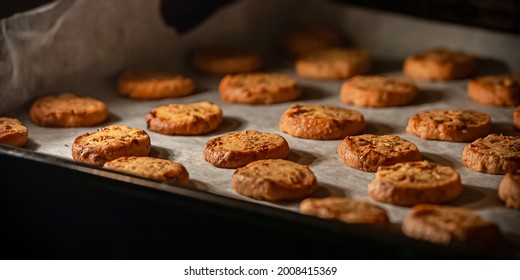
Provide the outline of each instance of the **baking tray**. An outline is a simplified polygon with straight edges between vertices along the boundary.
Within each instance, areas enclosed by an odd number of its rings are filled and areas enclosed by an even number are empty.
[[[183,48],[176,47],[179,56],[170,66],[195,79],[198,91],[190,97],[153,101],[135,101],[118,96],[114,88],[114,74],[140,60],[100,62],[100,70],[80,75],[65,75],[64,81],[44,88],[49,92],[71,90],[83,95],[93,96],[107,102],[112,117],[102,125],[121,124],[147,130],[152,139],[152,155],[184,163],[190,173],[191,183],[188,188],[170,186],[72,162],[70,151],[74,137],[96,128],[44,128],[33,125],[28,119],[29,101],[10,112],[9,116],[19,118],[29,129],[29,142],[25,149],[1,147],[3,175],[9,183],[4,197],[11,208],[6,212],[17,216],[21,197],[17,197],[19,181],[32,192],[31,197],[45,189],[60,189],[57,197],[42,196],[48,201],[53,201],[64,212],[71,205],[55,200],[70,191],[65,186],[81,183],[91,201],[82,199],[80,205],[92,206],[71,213],[92,216],[85,212],[101,200],[130,200],[137,205],[149,200],[162,206],[167,215],[177,217],[195,208],[205,213],[197,218],[218,227],[211,219],[227,221],[226,226],[229,230],[258,232],[273,233],[301,227],[306,229],[291,237],[298,241],[302,232],[310,232],[304,236],[320,242],[331,242],[335,246],[330,256],[366,256],[360,250],[345,252],[337,248],[374,242],[382,246],[369,246],[372,257],[392,258],[388,254],[397,250],[397,258],[432,255],[445,257],[470,256],[487,256],[518,257],[518,248],[520,212],[505,208],[498,200],[496,190],[502,176],[476,173],[463,166],[460,157],[465,144],[423,140],[404,133],[408,118],[418,112],[429,109],[475,109],[492,115],[493,132],[517,135],[511,124],[513,108],[498,108],[476,104],[467,100],[466,81],[418,83],[421,92],[417,100],[409,106],[383,109],[357,108],[339,102],[340,81],[320,81],[300,78],[295,75],[292,62],[265,48],[268,58],[265,71],[284,73],[297,79],[303,90],[303,95],[300,101],[266,106],[255,106],[224,103],[218,96],[217,87],[220,79],[191,71],[182,58],[193,45],[200,43],[197,36],[207,35],[217,23],[224,24],[223,19],[262,4],[254,1],[244,1],[223,11],[195,32],[178,40]],[[454,167],[461,175],[465,190],[461,198],[450,204],[473,209],[485,218],[498,224],[511,244],[505,248],[497,248],[480,255],[480,249],[436,246],[405,238],[399,231],[399,224],[410,208],[376,203],[388,210],[393,226],[386,231],[368,226],[346,225],[297,214],[298,203],[269,203],[240,196],[232,191],[230,182],[233,170],[215,168],[202,159],[202,149],[206,141],[218,135],[230,132],[251,129],[280,134],[286,138],[291,149],[290,160],[310,166],[317,176],[320,188],[315,196],[345,196],[369,201],[366,189],[374,174],[347,168],[336,155],[336,148],[340,141],[316,141],[297,138],[278,132],[278,120],[283,111],[294,103],[337,105],[362,111],[367,122],[365,133],[398,135],[415,143],[426,159]],[[156,106],[172,103],[190,103],[204,100],[213,102],[223,108],[224,122],[218,130],[206,136],[167,136],[148,131],[144,119],[147,112]],[[347,15],[346,19],[336,23],[350,38],[359,34],[348,24],[355,20],[359,31],[370,27],[367,17],[384,29],[390,24],[402,29],[408,23],[422,28],[407,36],[411,38],[426,31],[436,33],[459,28],[388,15],[356,8],[324,4],[314,1],[314,6],[307,7],[311,11],[336,17]],[[402,44],[393,51],[388,51],[396,43],[393,39],[383,46],[368,37],[365,31],[354,40],[371,51],[376,55],[374,74],[400,75],[401,62],[408,53],[432,42],[419,42]],[[473,52],[482,56],[481,73],[492,73],[517,70],[520,62],[506,63],[500,57],[516,59],[517,54],[507,50],[510,46],[503,46],[502,52],[492,57],[487,45],[476,46]],[[228,218],[210,210],[214,207],[224,207],[237,221],[245,222],[244,228],[231,226]],[[474,29],[462,28],[468,38],[478,37],[483,40],[497,35]],[[27,207],[37,213],[59,213],[54,205],[42,202],[45,207]],[[49,221],[38,220],[48,228],[55,222],[65,229],[68,219],[56,219],[48,214]],[[91,2],[60,1],[57,5],[69,2],[74,4],[60,9],[73,11],[83,5],[95,5]],[[117,214],[123,215],[129,204],[121,209],[114,207],[107,209],[113,223]],[[59,76],[52,65],[43,76],[51,81],[59,80]],[[188,201],[174,211],[168,206],[177,200]],[[518,38],[505,35],[499,39],[503,42],[518,42]],[[214,242],[233,242],[222,233]],[[462,39],[451,37],[450,46],[458,47]],[[150,218],[157,213],[142,210],[140,217]],[[137,228],[143,220],[132,215],[133,227]],[[92,217],[92,228],[100,228],[96,222],[104,219]],[[258,226],[267,218],[274,221],[267,227]],[[157,231],[157,235],[174,232],[170,225],[163,232]],[[287,241],[263,237],[278,245]],[[35,89],[24,88],[28,95],[35,96]],[[99,240],[114,239],[113,234],[108,237],[95,235]],[[109,187],[109,193],[100,189],[98,184]],[[389,30],[383,30],[380,40],[389,40],[384,36]],[[273,42],[276,36],[264,35]],[[24,175],[17,174],[16,170],[24,170]],[[45,168],[49,172],[41,173],[39,168]],[[118,256],[115,248],[111,256]],[[30,215],[25,215],[25,220],[31,220]],[[147,64],[155,64],[153,58]],[[193,227],[184,223],[183,227]],[[20,233],[16,230],[12,237]]]

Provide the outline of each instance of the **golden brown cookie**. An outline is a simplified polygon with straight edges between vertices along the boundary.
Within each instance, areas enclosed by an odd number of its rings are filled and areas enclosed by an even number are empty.
[[[252,162],[243,167],[237,169],[233,175],[232,180],[233,189],[240,194],[256,199],[265,200],[274,202],[279,201],[288,201],[299,200],[307,197],[314,193],[318,187],[317,180],[313,173],[307,166],[281,159],[269,159],[265,160],[260,160]]]
[[[189,175],[186,169],[182,164],[163,159],[148,157],[138,157],[132,156],[130,157],[121,157],[105,163],[103,167],[108,169],[117,170],[126,173],[137,175],[159,181],[174,185],[178,184],[185,185],[189,183]]]
[[[219,88],[221,98],[226,102],[235,103],[258,104],[269,104],[280,103],[294,100],[298,98],[300,94],[300,88],[294,79],[285,75],[273,73],[249,73],[251,74],[229,75],[224,77],[220,83]]]
[[[338,107],[319,105],[293,105],[285,111],[281,117],[279,126],[281,131],[297,137],[319,140],[324,140],[343,139],[345,136],[358,134],[365,126],[364,116],[359,112],[355,110],[351,110]]]
[[[282,136],[275,134],[265,133],[253,130],[230,133],[212,139],[207,142],[204,147],[204,159],[208,162],[217,167],[226,168],[236,168],[241,167],[253,161],[264,159],[283,159],[287,157],[290,150],[287,142]]]
[[[432,110],[419,113],[411,117],[408,123],[406,131],[411,134],[426,139],[430,139],[455,142],[466,142],[473,141],[478,138],[487,136],[491,130],[491,119],[488,114],[471,110]]]
[[[20,121],[14,118],[0,117],[0,143],[3,144],[20,147],[24,146],[26,144],[27,140],[28,131],[26,127],[22,125]]]
[[[341,89],[340,97],[342,102],[355,105],[355,106],[378,107],[386,107],[407,105],[413,101],[417,94],[417,89],[414,83],[410,80],[398,78],[379,76],[356,76],[344,82]]]
[[[315,52],[341,45],[342,37],[338,31],[326,25],[320,24],[307,24],[295,28],[283,34],[280,39],[280,45],[282,50],[288,55],[292,57],[300,57]]]
[[[108,109],[104,102],[88,97],[83,97],[69,93],[66,93],[55,96],[47,96],[37,99],[32,105],[30,109],[29,114],[31,121],[37,125],[48,127],[84,127],[93,126],[102,122],[108,118]]]
[[[504,202],[506,206],[513,209],[520,210],[520,170],[514,170],[516,171],[506,173],[501,182],[498,191],[498,195],[500,199]]]
[[[464,208],[442,206],[424,204],[413,207],[410,213],[404,220],[402,224],[402,229],[405,235],[412,238],[431,242],[444,245],[448,245],[456,243],[467,243],[475,245],[485,245],[483,246],[495,245],[501,242],[502,238],[499,228],[495,225],[485,221],[472,211]]]
[[[193,80],[170,71],[164,70],[129,69],[119,75],[117,82],[117,88],[119,93],[123,96],[134,99],[145,100],[171,98],[186,96],[193,93],[195,86]]]
[[[439,204],[451,201],[459,197],[462,193],[463,189],[460,176],[453,168],[426,161],[416,161],[414,162],[405,162],[387,166],[382,166],[378,168],[375,179],[368,185],[368,193],[374,199],[381,202],[402,206],[411,206],[423,203]]]
[[[503,174],[520,169],[520,136],[506,136],[494,134],[491,134],[486,137],[478,139],[471,143],[465,146],[462,155],[462,160],[466,166],[478,172],[494,174]]]
[[[296,71],[299,76],[317,79],[345,79],[357,75],[365,74],[370,70],[371,64],[371,57],[368,51],[360,49],[352,49],[334,48],[312,53],[297,60],[296,65]]]
[[[515,129],[520,130],[520,106],[517,106],[514,112],[513,120],[513,124]]]
[[[381,136],[369,134],[355,136],[347,136],[339,145],[337,151],[339,156],[347,166],[364,171],[375,172],[379,166],[384,166],[391,165],[402,162],[421,160],[421,155],[416,145],[398,136],[387,135]]]
[[[205,49],[203,50],[199,50],[195,52],[192,58],[192,62],[196,69],[203,72],[216,75],[221,75],[245,73],[258,71],[262,66],[262,58],[258,53],[252,52],[232,50],[222,49]]]
[[[386,210],[369,202],[353,200],[348,198],[331,197],[322,199],[310,198],[303,200],[300,204],[300,212],[309,215],[311,215],[327,219],[335,219],[347,223],[376,224],[387,225],[389,221]]]
[[[120,126],[113,125],[101,128],[96,132],[83,134],[79,136],[74,140],[72,148],[72,156],[74,160],[100,166],[107,162],[121,157],[138,156],[148,156],[151,149],[151,139],[145,131],[125,126]]]
[[[447,80],[462,79],[474,75],[477,69],[477,58],[471,55],[461,52],[452,51],[447,49],[439,48],[435,48],[411,55],[405,60],[404,67],[404,71],[405,75],[418,80]]]
[[[163,134],[172,135],[199,135],[215,131],[222,121],[222,111],[220,107],[210,102],[197,102],[199,103],[185,104],[171,104],[158,107],[154,109],[146,115],[146,121],[150,130]]]
[[[498,106],[514,106],[520,104],[520,73],[511,73],[513,74],[495,75],[478,77],[475,79],[469,81],[468,86],[468,94],[471,100],[479,103]]]

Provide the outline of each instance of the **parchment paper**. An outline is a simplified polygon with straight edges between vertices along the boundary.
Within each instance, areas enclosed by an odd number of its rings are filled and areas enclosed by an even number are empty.
[[[319,81],[300,78],[294,73],[292,61],[278,55],[273,47],[280,31],[296,21],[320,19],[339,26],[351,43],[371,50],[377,56],[373,74],[401,75],[402,60],[410,53],[431,47],[443,46],[470,52],[482,57],[481,74],[520,71],[520,39],[516,36],[368,10],[324,1],[266,1],[258,0],[242,1],[222,9],[190,33],[182,36],[164,25],[159,16],[158,1],[139,1],[63,0],[1,21],[2,33],[0,40],[0,113],[18,118],[28,127],[30,140],[26,148],[43,153],[71,159],[71,142],[79,135],[98,128],[44,128],[33,125],[27,117],[31,100],[39,95],[69,91],[107,101],[111,115],[110,120],[100,125],[119,124],[145,129],[152,138],[153,155],[183,163],[189,171],[193,187],[223,195],[296,211],[298,203],[276,204],[254,200],[237,195],[231,188],[231,176],[234,170],[216,168],[203,160],[202,151],[205,142],[219,134],[250,129],[281,134],[288,140],[291,149],[290,160],[311,166],[321,185],[316,197],[342,196],[371,201],[387,209],[393,223],[400,223],[410,209],[374,202],[367,196],[367,185],[376,175],[346,167],[335,152],[340,141],[317,141],[296,138],[278,131],[279,116],[293,103],[323,104],[336,105],[361,111],[367,122],[365,133],[398,135],[417,144],[425,159],[454,167],[461,175],[465,190],[461,198],[450,204],[475,210],[485,218],[496,223],[509,238],[518,242],[520,235],[520,212],[505,208],[498,200],[497,189],[502,176],[477,173],[464,166],[460,155],[466,144],[423,140],[405,132],[407,121],[415,113],[430,109],[474,109],[492,115],[494,133],[517,135],[512,126],[513,108],[501,108],[477,104],[468,99],[466,89],[467,80],[451,82],[419,82],[420,96],[411,106],[381,109],[358,108],[339,102],[339,93],[342,81]],[[220,79],[191,71],[184,58],[192,47],[211,45],[237,45],[259,49],[267,55],[266,71],[284,73],[295,78],[303,88],[303,96],[298,102],[261,106],[255,106],[223,103],[216,90]],[[124,68],[136,65],[168,67],[196,79],[197,93],[188,97],[155,101],[135,101],[118,96],[114,88],[114,76]],[[203,136],[166,136],[147,130],[144,116],[154,107],[171,103],[190,103],[204,100],[214,102],[224,109],[224,122],[216,132]]]

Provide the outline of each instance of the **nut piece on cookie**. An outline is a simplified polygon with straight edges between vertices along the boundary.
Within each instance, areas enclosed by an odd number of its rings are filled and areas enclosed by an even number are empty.
[[[211,139],[205,144],[203,154],[206,161],[217,167],[224,168],[236,168],[244,166],[251,162],[263,159],[285,159],[289,154],[289,147],[287,142],[282,136],[275,134],[265,133],[253,130],[230,133]]]
[[[215,75],[221,75],[245,73],[258,71],[262,66],[262,58],[258,53],[245,51],[222,49],[204,49],[193,52],[192,62],[196,69],[202,72]]]
[[[283,34],[280,39],[280,47],[285,53],[291,57],[297,58],[318,51],[327,49],[341,45],[342,39],[342,35],[336,30],[324,24],[307,24],[295,28]]]
[[[447,245],[458,243],[468,243],[474,245],[487,246],[499,244],[503,239],[499,229],[496,225],[482,220],[477,214],[470,210],[462,208],[422,204],[412,208],[410,213],[404,220],[402,224],[402,229],[405,235],[412,238],[426,241],[438,244]]]
[[[108,110],[105,103],[96,99],[88,97],[83,97],[70,93],[65,93],[55,96],[47,96],[37,99],[32,105],[29,112],[30,120],[37,125],[47,127],[87,127],[96,125],[104,121],[108,118]]]
[[[371,67],[371,57],[368,51],[361,49],[354,49],[334,48],[312,53],[297,60],[296,63],[296,71],[299,76],[308,78],[321,79],[345,79],[353,76],[367,73]]]
[[[300,88],[294,79],[285,75],[274,73],[251,73],[249,74],[229,75],[224,77],[220,83],[219,88],[221,98],[225,101],[231,103],[260,104],[271,104],[292,101],[298,98],[300,94]]]
[[[121,95],[132,99],[145,100],[159,99],[181,97],[189,95],[193,93],[195,86],[193,80],[170,71],[164,70],[130,69],[120,74],[117,81],[117,90]]]
[[[501,182],[498,191],[498,195],[501,201],[503,201],[507,207],[518,210],[520,210],[520,169],[515,171],[506,173]]]
[[[268,159],[266,160],[260,160],[252,162],[243,167],[237,169],[232,177],[232,183],[233,189],[238,193],[256,199],[274,202],[281,201],[291,201],[303,199],[311,195],[317,190],[318,186],[316,178],[311,170],[307,166],[281,159]]]
[[[517,130],[520,130],[520,106],[519,106],[517,107],[516,108],[514,112],[513,121],[514,128]]]
[[[364,171],[371,172],[375,172],[379,166],[384,166],[391,165],[402,162],[421,160],[421,155],[416,145],[398,136],[387,135],[381,136],[369,134],[354,136],[348,136],[338,145],[337,152],[339,156],[347,166]]]
[[[146,132],[142,130],[128,127],[129,126],[120,126],[112,125],[106,127],[100,128],[97,132],[82,134],[75,139],[72,146],[72,156],[75,161],[101,166],[107,162],[121,157],[138,156],[148,156],[151,149],[151,142],[150,138]]]
[[[498,106],[514,106],[520,104],[520,73],[512,73],[510,74],[483,76],[469,81],[468,86],[468,95],[471,100],[483,104]]]
[[[21,147],[25,145],[27,141],[28,131],[26,127],[22,125],[20,121],[14,118],[0,117],[0,143],[2,144],[14,146]]]
[[[369,202],[353,200],[348,198],[331,197],[322,199],[310,198],[303,200],[300,204],[300,212],[305,214],[319,217],[327,219],[332,219],[341,221],[346,223],[359,224],[374,224],[387,225],[389,221],[386,210]]]
[[[220,107],[210,102],[197,102],[199,103],[185,104],[171,104],[155,108],[146,115],[146,121],[150,130],[163,134],[170,135],[199,135],[208,133],[217,129],[222,121],[222,111]]]
[[[461,52],[452,51],[447,49],[439,48],[435,48],[411,55],[405,60],[404,67],[404,74],[409,77],[420,80],[449,80],[462,79],[474,75],[477,69],[477,58],[471,55]]]
[[[418,91],[413,81],[407,79],[379,76],[356,76],[344,82],[342,86],[340,95],[341,101],[348,104],[352,104],[356,106],[375,107],[381,107],[402,106],[411,103],[415,98]]]
[[[362,114],[355,110],[346,109],[338,107],[319,105],[293,105],[285,111],[281,117],[279,126],[280,130],[294,136],[303,138],[319,140],[327,140],[342,139],[347,136],[357,134],[363,130],[365,126],[364,118]]]
[[[426,139],[456,142],[466,142],[473,141],[481,137],[487,136],[491,131],[491,119],[488,114],[471,110],[432,110],[422,112],[415,115],[410,118],[406,130],[410,134]]]
[[[506,136],[494,134],[490,134],[484,138],[480,138],[465,146],[462,155],[462,160],[466,166],[478,172],[493,174],[503,174],[520,169],[520,136]]]
[[[122,157],[105,163],[103,167],[106,168],[140,176],[174,185],[178,184],[185,185],[189,183],[189,175],[187,170],[182,164],[163,159],[148,157],[138,157],[133,156],[129,157]]]
[[[402,206],[411,206],[423,203],[438,204],[451,201],[459,197],[462,193],[463,189],[460,176],[453,168],[426,161],[417,161],[415,162],[406,162],[388,166],[382,166],[378,168],[375,179],[368,185],[368,193],[374,199],[381,202]]]

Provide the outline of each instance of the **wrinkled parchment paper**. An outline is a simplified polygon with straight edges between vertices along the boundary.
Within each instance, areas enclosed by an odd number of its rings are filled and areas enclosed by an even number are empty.
[[[296,21],[323,20],[340,28],[350,43],[372,50],[376,58],[374,73],[400,76],[403,59],[410,53],[431,47],[442,46],[469,52],[482,57],[481,74],[520,71],[520,38],[513,35],[407,17],[323,1],[273,1],[257,0],[242,1],[223,8],[189,33],[181,36],[165,25],[159,17],[159,1],[119,0],[62,0],[1,21],[0,52],[0,114],[18,118],[29,128],[29,142],[26,147],[36,152],[71,159],[71,145],[75,137],[98,128],[44,128],[33,125],[28,118],[28,110],[31,100],[40,95],[70,91],[107,101],[112,117],[101,126],[112,124],[126,125],[147,130],[152,139],[153,155],[183,163],[189,171],[193,187],[214,193],[296,211],[298,203],[273,204],[242,197],[231,190],[232,170],[216,168],[203,160],[202,151],[205,142],[215,136],[230,132],[250,129],[283,134],[291,148],[290,160],[309,165],[315,173],[321,186],[316,196],[342,196],[371,201],[367,193],[367,185],[376,175],[345,167],[335,152],[340,141],[316,141],[296,138],[278,131],[278,120],[283,111],[295,102],[265,106],[226,104],[219,98],[217,88],[220,79],[193,72],[186,63],[186,56],[192,48],[210,45],[238,46],[260,50],[267,55],[266,71],[284,73],[297,79],[303,89],[303,96],[297,103],[328,104],[357,109],[363,113],[367,122],[366,133],[398,135],[417,144],[425,159],[454,167],[461,175],[465,190],[461,198],[450,204],[475,210],[485,218],[497,223],[510,240],[520,240],[520,212],[505,208],[498,200],[497,189],[502,176],[477,173],[465,167],[460,158],[465,144],[424,140],[405,133],[406,122],[415,113],[430,109],[474,109],[492,115],[494,133],[517,135],[512,126],[513,108],[501,108],[482,105],[469,101],[466,90],[467,81],[443,82],[419,82],[420,96],[412,105],[396,108],[377,109],[359,108],[339,103],[340,81],[318,81],[296,77],[291,60],[278,55],[274,47],[279,32]],[[130,66],[169,67],[195,79],[197,94],[187,97],[154,101],[135,101],[118,96],[114,88],[114,78],[119,71]],[[223,107],[225,121],[216,132],[203,136],[167,136],[148,131],[143,117],[154,107],[171,103],[189,103],[206,100]],[[392,222],[399,224],[410,209],[372,201],[388,210]]]

